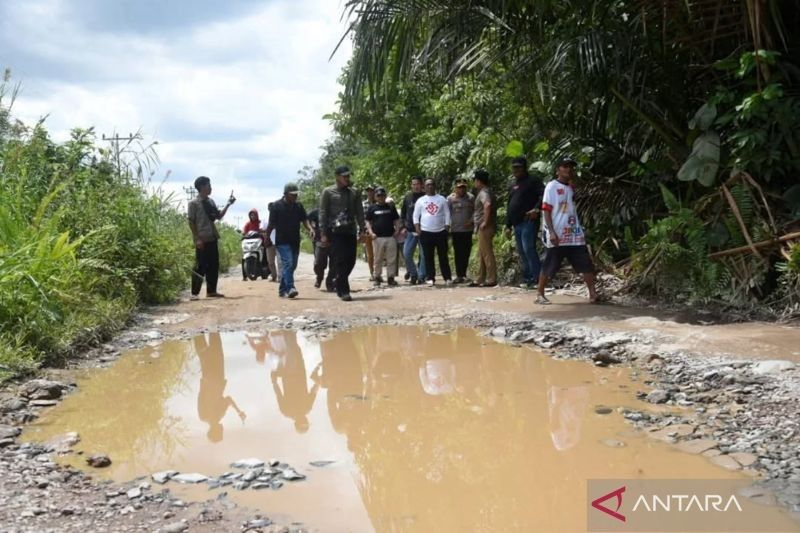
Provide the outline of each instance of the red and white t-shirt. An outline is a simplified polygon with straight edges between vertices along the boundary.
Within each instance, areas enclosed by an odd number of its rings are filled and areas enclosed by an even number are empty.
[[[582,246],[586,244],[584,231],[580,223],[574,201],[574,194],[572,186],[561,183],[556,178],[546,185],[543,197],[542,210],[551,212],[553,226],[559,238],[559,246]],[[546,224],[543,224],[545,247],[553,247],[550,238],[549,231]]]

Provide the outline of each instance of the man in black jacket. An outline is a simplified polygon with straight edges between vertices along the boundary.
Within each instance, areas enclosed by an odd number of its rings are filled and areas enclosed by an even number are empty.
[[[422,248],[419,244],[419,237],[416,233],[413,221],[413,213],[415,204],[418,199],[425,195],[423,188],[423,179],[419,176],[414,176],[411,180],[411,191],[407,193],[403,200],[400,217],[403,225],[403,231],[405,238],[403,249],[403,253],[406,265],[406,270],[410,277],[410,284],[415,285],[419,282],[423,282],[426,278],[426,273]],[[419,258],[418,263],[414,263],[414,250],[419,247]]]
[[[544,189],[541,179],[530,176],[528,172],[527,161],[524,157],[517,157],[512,160],[512,172],[516,181],[509,187],[506,217],[506,235],[510,236],[512,228],[515,236],[516,248],[522,264],[523,280],[522,288],[533,289],[538,281],[540,270],[540,261],[537,249],[537,241],[540,219],[540,211]]]
[[[360,191],[352,189],[350,185],[350,169],[344,165],[335,169],[335,184],[323,190],[320,201],[319,220],[322,233],[320,243],[324,246],[331,245],[331,253],[332,267],[336,276],[336,291],[340,299],[344,301],[353,301],[350,293],[349,276],[356,264],[357,240],[357,234],[363,233],[365,223]]]

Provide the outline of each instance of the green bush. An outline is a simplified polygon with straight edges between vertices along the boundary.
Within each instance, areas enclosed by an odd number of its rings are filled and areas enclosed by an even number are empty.
[[[170,197],[153,196],[143,188],[127,167],[119,169],[108,162],[108,154],[96,147],[92,130],[75,130],[70,140],[62,144],[53,143],[41,123],[30,130],[17,123],[10,127],[10,114],[3,104],[0,85],[0,181],[0,379],[35,368],[43,362],[68,355],[74,350],[106,337],[124,324],[138,303],[157,304],[172,301],[188,285],[194,254],[187,221]],[[232,227],[222,226],[221,268],[239,263],[239,239]]]

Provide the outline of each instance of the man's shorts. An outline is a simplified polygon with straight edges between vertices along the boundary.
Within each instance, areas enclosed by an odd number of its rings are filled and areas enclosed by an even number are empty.
[[[594,266],[588,250],[587,246],[561,246],[546,249],[545,256],[542,265],[542,273],[549,277],[554,277],[560,268],[564,258],[566,258],[577,273],[590,273],[594,272]]]

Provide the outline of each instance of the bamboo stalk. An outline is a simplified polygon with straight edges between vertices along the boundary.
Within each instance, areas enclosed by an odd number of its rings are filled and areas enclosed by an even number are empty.
[[[800,239],[800,231],[784,235],[778,238],[759,242],[752,244],[752,247],[757,248],[763,248],[771,245],[778,244],[795,239]],[[707,256],[710,258],[715,258],[738,254],[738,253],[752,250],[751,245],[747,245],[718,252],[711,253]]]

